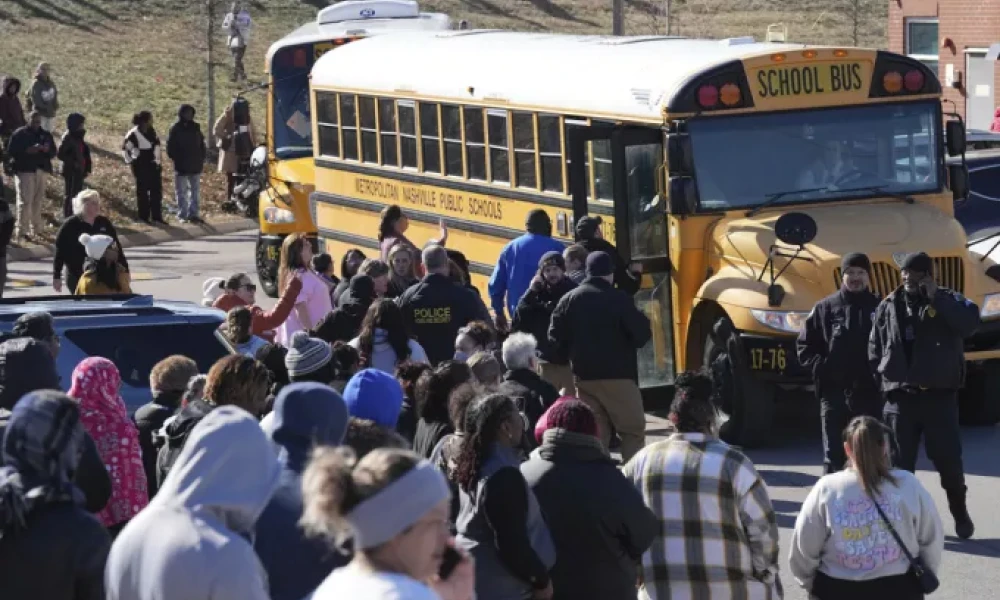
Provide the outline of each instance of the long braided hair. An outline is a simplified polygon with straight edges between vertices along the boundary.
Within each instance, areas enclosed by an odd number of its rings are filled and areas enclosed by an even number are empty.
[[[487,456],[489,449],[496,441],[502,425],[510,420],[517,411],[516,405],[508,396],[501,394],[491,394],[470,406],[466,415],[465,426],[466,437],[456,460],[455,479],[461,489],[471,494],[476,484],[480,469]]]

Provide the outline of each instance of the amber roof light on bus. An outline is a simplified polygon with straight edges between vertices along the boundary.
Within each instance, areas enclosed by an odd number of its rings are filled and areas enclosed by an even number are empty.
[[[918,70],[909,70],[904,77],[904,86],[908,92],[919,92],[924,86],[925,78],[922,72]]]
[[[807,50],[802,52],[802,56],[805,58],[810,59],[816,58],[818,54],[817,51],[813,50]]]
[[[899,93],[903,87],[903,77],[898,71],[890,71],[883,76],[882,85],[885,91],[891,94]]]
[[[843,58],[848,56],[848,52],[846,50],[838,49],[833,51],[833,56],[837,58]]]
[[[719,88],[711,84],[701,86],[698,90],[698,103],[703,108],[710,108],[714,107],[718,104],[720,95]]]
[[[734,107],[740,104],[741,98],[740,87],[733,83],[727,83],[720,88],[719,93],[719,97],[723,105],[730,107]]]

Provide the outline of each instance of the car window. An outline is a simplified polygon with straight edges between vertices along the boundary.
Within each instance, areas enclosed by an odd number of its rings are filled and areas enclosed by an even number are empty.
[[[217,323],[176,323],[168,325],[154,325],[101,328],[73,329],[65,331],[64,336],[89,356],[101,356],[114,362],[121,373],[124,383],[134,386],[148,387],[150,371],[158,362],[171,355],[180,354],[191,358],[196,362],[201,373],[206,373],[217,360],[228,355],[227,349],[215,336]]]

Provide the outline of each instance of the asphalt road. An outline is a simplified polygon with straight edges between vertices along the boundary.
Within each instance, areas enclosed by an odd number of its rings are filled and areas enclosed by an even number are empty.
[[[961,541],[953,536],[953,524],[936,474],[926,459],[921,462],[919,476],[934,498],[942,514],[947,536],[945,557],[940,573],[942,588],[931,598],[945,600],[1000,598],[1000,484],[1000,462],[997,458],[1000,447],[1000,428],[965,430],[963,436],[971,512],[977,527],[975,540]],[[213,276],[224,276],[240,271],[253,275],[253,232],[222,236],[126,250],[134,276],[134,291],[175,300],[200,301],[203,280]],[[807,595],[796,586],[787,569],[787,550],[796,515],[809,490],[822,474],[818,420],[814,406],[787,411],[775,434],[775,442],[771,448],[748,451],[768,485],[781,529],[782,555],[782,577],[789,600],[806,600]],[[33,295],[51,293],[51,261],[10,263],[7,296]],[[648,433],[650,441],[662,438],[666,422],[650,415]],[[259,304],[269,307],[274,302],[258,291]]]

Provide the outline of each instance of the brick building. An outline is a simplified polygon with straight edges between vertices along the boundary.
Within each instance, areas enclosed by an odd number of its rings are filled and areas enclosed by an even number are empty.
[[[937,72],[945,91],[945,98],[954,102],[958,112],[964,116],[970,129],[988,129],[1000,98],[994,91],[1000,80],[1000,68],[996,69],[985,60],[986,51],[992,44],[1000,43],[1000,0],[889,0],[888,42],[890,50],[919,59]]]

